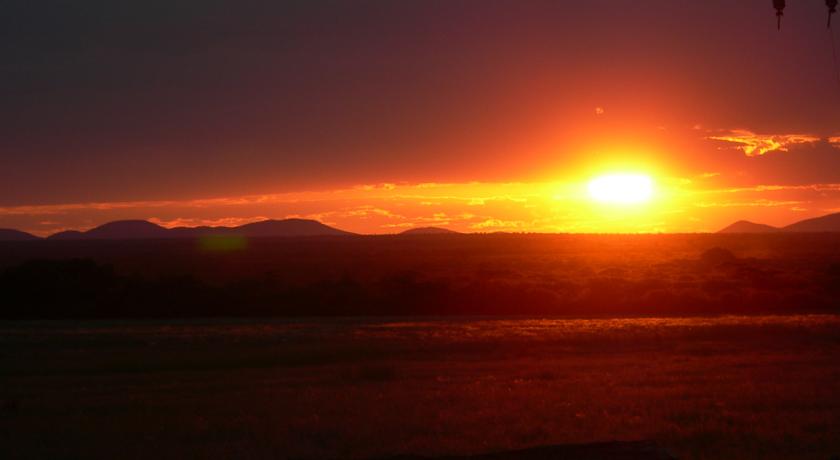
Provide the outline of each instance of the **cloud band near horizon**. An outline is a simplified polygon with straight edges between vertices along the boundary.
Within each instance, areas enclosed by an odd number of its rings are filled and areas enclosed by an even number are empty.
[[[0,227],[15,228],[42,236],[69,229],[85,230],[109,221],[127,219],[145,219],[166,227],[191,226],[234,226],[261,220],[297,217],[312,219],[353,232],[373,234],[392,233],[419,226],[439,226],[466,232],[516,231],[521,232],[712,232],[734,221],[743,219],[779,225],[840,210],[840,183],[735,187],[712,186],[718,175],[706,173],[695,178],[658,178],[657,196],[651,203],[635,206],[597,205],[586,195],[584,182],[440,183],[363,185],[342,189],[289,193],[252,195],[183,200],[83,203],[47,205],[0,207]]]

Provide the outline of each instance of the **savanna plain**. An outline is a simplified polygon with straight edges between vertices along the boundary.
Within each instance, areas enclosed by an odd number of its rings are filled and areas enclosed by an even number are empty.
[[[435,456],[483,453],[542,445],[617,440],[652,440],[680,459],[827,459],[840,453],[840,318],[836,309],[837,236],[706,236],[561,237],[491,236],[418,239],[255,241],[241,253],[209,253],[187,242],[6,246],[2,278],[16,305],[5,304],[0,329],[0,437],[4,458],[372,458],[416,454]],[[203,317],[195,301],[180,311],[177,301],[203,291],[232,296],[268,284],[279,288],[249,299],[240,317],[218,314]],[[356,286],[344,291],[349,306],[375,302],[376,315],[327,315],[341,298],[303,296],[340,285]],[[143,318],[139,303],[113,301],[138,286],[156,287],[157,302]],[[470,301],[472,315],[416,314],[459,299]],[[74,307],[97,301],[98,307],[73,320]],[[33,279],[41,278],[53,297],[38,297]],[[156,263],[174,252],[185,265]],[[92,282],[107,282],[108,296],[98,296]],[[172,284],[167,277],[188,274],[196,280]],[[33,309],[27,311],[26,294],[31,292]]]
[[[5,458],[362,458],[421,453],[426,455],[471,454],[548,444],[651,439],[679,458],[700,459],[830,458],[840,447],[840,318],[828,315],[742,317],[590,319],[434,318],[299,320],[187,320],[176,322],[22,323],[2,326],[2,370],[0,396],[4,402],[0,428]]]

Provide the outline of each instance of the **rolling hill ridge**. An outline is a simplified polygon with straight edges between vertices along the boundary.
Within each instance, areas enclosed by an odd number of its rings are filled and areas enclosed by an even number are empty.
[[[316,220],[291,218],[279,220],[266,220],[233,227],[217,226],[183,227],[167,228],[145,220],[126,220],[109,222],[86,231],[66,230],[47,236],[47,240],[102,240],[191,238],[214,235],[222,235],[252,237],[290,237],[356,235],[354,233],[331,227]],[[792,233],[817,232],[840,232],[840,213],[833,213],[824,216],[802,220],[783,227],[776,227],[744,220],[740,220],[716,232],[724,234]],[[0,229],[0,241],[14,242],[21,241],[33,241],[43,239],[28,233],[12,229]],[[419,227],[403,231],[400,235],[457,234],[460,232],[438,227]]]
[[[840,232],[840,213],[834,213],[823,216],[807,219],[782,227],[775,227],[768,225],[742,220],[734,223],[720,230],[716,233],[777,233],[781,232],[790,233],[813,232]]]
[[[38,240],[39,238],[35,236],[28,233],[17,230],[11,229],[0,229],[0,241],[27,241]]]
[[[717,232],[718,233],[774,233],[782,231],[779,228],[764,224],[756,223],[744,220],[740,220],[732,224]]]
[[[50,240],[98,240],[143,239],[190,238],[213,235],[222,235],[252,237],[293,237],[310,236],[353,235],[352,233],[331,227],[315,220],[299,219],[284,219],[282,220],[267,220],[234,227],[211,227],[207,226],[197,227],[184,227],[166,228],[144,220],[130,220],[110,222],[84,232],[74,231],[62,231],[46,238]]]
[[[429,235],[452,234],[459,234],[459,232],[444,228],[440,227],[415,227],[417,228],[412,228],[399,233],[401,235]]]

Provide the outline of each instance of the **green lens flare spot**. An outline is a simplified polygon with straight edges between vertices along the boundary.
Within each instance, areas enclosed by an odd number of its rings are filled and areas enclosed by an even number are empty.
[[[211,252],[228,252],[246,249],[248,245],[248,239],[243,236],[221,235],[207,235],[199,238],[198,242],[200,250]]]

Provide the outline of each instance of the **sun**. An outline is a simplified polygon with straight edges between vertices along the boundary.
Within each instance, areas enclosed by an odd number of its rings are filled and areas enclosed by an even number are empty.
[[[613,173],[599,176],[591,180],[588,185],[589,194],[593,200],[605,203],[628,204],[633,204],[642,203],[650,201],[653,196],[654,190],[654,183],[650,176],[643,174],[621,173]]]

